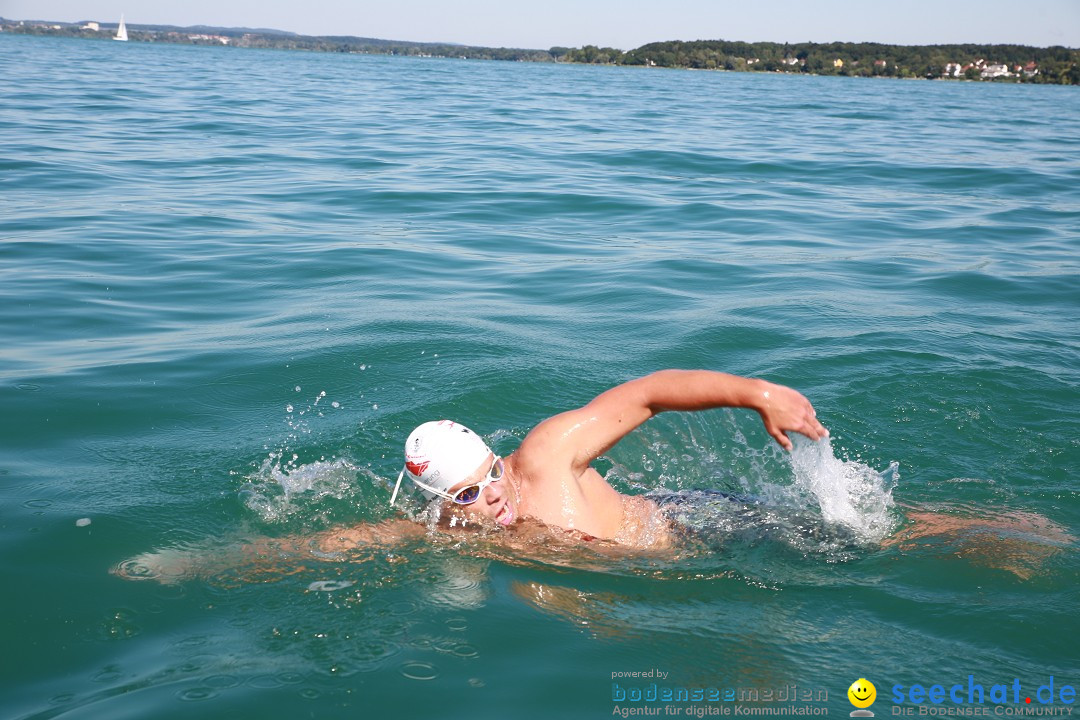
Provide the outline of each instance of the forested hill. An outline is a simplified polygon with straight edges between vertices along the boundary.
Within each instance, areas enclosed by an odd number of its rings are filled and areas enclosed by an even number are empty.
[[[444,43],[425,43],[344,36],[308,36],[266,29],[160,26],[127,24],[130,41],[218,45],[296,50],[540,62],[564,62],[759,72],[778,72],[869,77],[938,78],[1080,85],[1080,50],[1061,47],[1042,48],[1018,45],[983,45],[973,44],[909,46],[868,43],[756,43],[716,40],[653,42],[629,51],[588,45],[580,48],[554,47],[547,50],[479,47]],[[115,33],[116,23],[56,23],[48,21],[16,21],[0,19],[0,31],[25,34],[38,34],[107,39]]]
[[[989,45],[967,44],[920,46],[907,46],[872,43],[755,43],[716,40],[687,42],[677,41],[651,43],[627,52],[590,46],[578,49],[566,49],[559,59],[577,62],[609,62],[628,65],[651,65],[667,67],[868,76],[986,79],[1016,79],[1032,82],[1080,84],[1080,51],[1062,47],[1041,48],[1019,45]]]

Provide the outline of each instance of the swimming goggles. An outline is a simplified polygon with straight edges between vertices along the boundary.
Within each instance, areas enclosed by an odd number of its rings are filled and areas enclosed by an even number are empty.
[[[485,479],[476,484],[465,487],[452,494],[425,484],[413,478],[414,483],[423,489],[436,495],[452,501],[459,505],[469,505],[475,503],[479,498],[484,488],[493,482],[498,481],[503,475],[504,466],[502,458],[494,455],[494,459]]]

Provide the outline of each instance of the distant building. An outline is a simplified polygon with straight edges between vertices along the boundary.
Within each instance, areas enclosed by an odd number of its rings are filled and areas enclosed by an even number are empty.
[[[989,64],[989,65],[984,66],[979,76],[984,79],[991,79],[1001,77],[1012,77],[1012,74],[1009,70],[1008,66],[1004,64]]]
[[[98,22],[94,22],[90,21],[80,28],[86,30],[91,30],[96,32],[100,31],[100,27]]]
[[[961,76],[967,68],[962,67],[959,63],[947,63],[943,75],[943,76],[957,78]]]
[[[838,58],[833,61],[834,68],[838,69],[843,68],[844,64],[843,60],[839,58]]]
[[[193,42],[218,42],[224,45],[228,45],[230,41],[230,38],[218,35],[198,34],[189,34],[188,39]]]
[[[1039,73],[1037,65],[1034,61],[1032,61],[1023,66],[1022,71],[1025,77],[1031,77]]]

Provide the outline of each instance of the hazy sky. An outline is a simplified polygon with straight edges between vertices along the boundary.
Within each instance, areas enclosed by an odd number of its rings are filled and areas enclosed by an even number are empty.
[[[899,44],[1002,43],[1080,47],[1080,0],[855,0],[529,0],[309,0],[287,2],[277,0],[0,0],[0,16],[12,19],[42,19],[64,21],[95,20],[115,22],[123,12],[128,23],[262,27],[315,35],[339,34],[399,40],[451,42],[474,45],[537,48],[591,44],[630,49],[652,41],[710,39],[789,42],[868,41]]]

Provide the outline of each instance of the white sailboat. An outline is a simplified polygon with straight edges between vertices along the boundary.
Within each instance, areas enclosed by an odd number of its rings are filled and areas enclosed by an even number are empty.
[[[128,41],[128,36],[125,23],[123,13],[118,27],[117,32],[113,39],[120,41]]]

